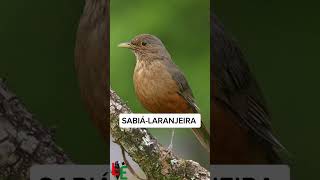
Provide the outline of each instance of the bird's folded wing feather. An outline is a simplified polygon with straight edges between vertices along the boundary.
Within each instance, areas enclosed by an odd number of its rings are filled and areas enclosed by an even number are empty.
[[[211,34],[214,36],[213,45],[214,51],[213,55],[214,81],[216,86],[215,99],[229,108],[234,114],[238,116],[240,125],[246,127],[250,132],[266,141],[276,148],[285,149],[276,138],[272,134],[270,122],[270,117],[260,90],[255,80],[251,74],[248,66],[239,48],[233,40],[226,37],[222,25],[221,26],[214,16],[214,23]]]
[[[199,109],[194,100],[194,97],[191,89],[184,75],[175,64],[171,61],[167,61],[165,62],[168,70],[177,84],[179,88],[179,89],[177,93],[183,97],[188,103],[192,109],[195,113],[199,111]]]

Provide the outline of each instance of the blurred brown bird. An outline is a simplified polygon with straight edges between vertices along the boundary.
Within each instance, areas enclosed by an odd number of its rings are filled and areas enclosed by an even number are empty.
[[[259,164],[282,163],[279,153],[286,150],[273,135],[272,132],[269,113],[264,99],[256,81],[252,75],[241,51],[237,44],[225,34],[223,26],[219,22],[214,14],[211,20],[212,29],[211,27],[211,52],[213,56],[212,62],[212,87],[213,91],[212,102],[213,129],[212,143],[213,151],[211,151],[211,164]]]
[[[184,75],[174,63],[171,59],[170,55],[160,39],[152,35],[146,34],[141,34],[132,39],[131,42],[121,43],[118,47],[128,48],[132,50],[136,57],[136,64],[133,77],[134,85],[136,94],[139,100],[147,110],[153,113],[197,113],[198,109],[193,96],[192,91]],[[196,129],[192,129],[195,135],[203,147],[209,152],[210,135],[202,122],[201,128]]]
[[[109,92],[108,81],[109,68],[107,56],[109,52],[109,45],[108,40],[109,32],[109,28],[107,28],[108,14],[108,1],[102,0],[86,0],[85,6],[78,29],[75,51],[75,67],[78,78],[81,94],[91,118],[106,142],[109,142],[109,129],[108,122],[109,124],[108,107],[107,109],[109,103],[107,93]]]

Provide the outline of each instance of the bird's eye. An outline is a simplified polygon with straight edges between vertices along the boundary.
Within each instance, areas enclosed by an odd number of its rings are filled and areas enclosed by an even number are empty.
[[[142,46],[146,46],[148,44],[146,42],[142,41],[141,44]]]

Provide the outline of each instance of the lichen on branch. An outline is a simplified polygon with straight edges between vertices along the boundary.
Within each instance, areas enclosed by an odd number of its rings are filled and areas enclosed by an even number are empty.
[[[124,148],[131,157],[140,167],[144,172],[149,180],[156,179],[154,180],[162,179],[185,179],[204,180],[210,179],[210,172],[204,168],[198,163],[194,161],[190,160],[185,160],[178,157],[172,152],[168,152],[168,150],[157,141],[157,139],[150,134],[147,129],[141,128],[129,128],[123,129],[119,127],[119,115],[122,113],[133,113],[130,109],[110,87],[110,124],[111,134],[115,142]]]

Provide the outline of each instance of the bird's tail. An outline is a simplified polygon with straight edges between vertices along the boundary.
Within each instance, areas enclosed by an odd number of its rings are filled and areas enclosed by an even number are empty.
[[[289,152],[284,148],[278,149],[280,148],[274,148],[274,147],[269,151],[271,151],[268,155],[268,157],[269,163],[274,164],[293,164],[294,162],[293,158],[291,153]]]
[[[210,135],[203,122],[201,122],[201,127],[199,128],[193,128],[192,130],[198,140],[205,149],[209,152],[210,152]]]
[[[279,153],[273,150],[268,154],[268,155],[267,157],[270,164],[283,164],[284,162],[285,161],[281,158]]]

